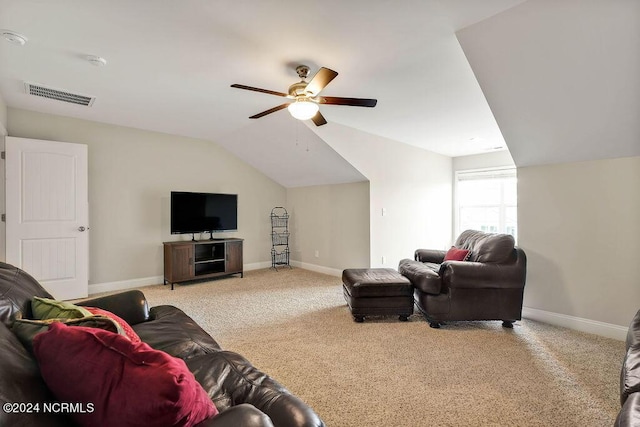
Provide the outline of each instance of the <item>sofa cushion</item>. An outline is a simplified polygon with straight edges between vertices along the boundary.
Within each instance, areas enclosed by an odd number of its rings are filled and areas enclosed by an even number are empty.
[[[512,235],[504,234],[499,234],[487,233],[475,230],[466,230],[460,234],[456,240],[454,246],[458,248],[470,250],[471,254],[469,261],[485,263],[500,263],[508,261],[514,254],[515,241]]]
[[[441,291],[442,281],[437,271],[431,265],[409,259],[402,259],[399,264],[398,270],[403,276],[407,277],[415,288],[425,293],[434,294],[439,294]],[[434,263],[433,266],[440,266]]]
[[[632,347],[640,348],[640,310],[638,310],[632,320],[628,329],[626,340],[626,348],[628,349]]]
[[[72,425],[71,420],[63,414],[47,413],[42,411],[42,405],[47,402],[53,402],[55,398],[48,389],[41,376],[36,361],[26,350],[15,335],[5,325],[0,323],[0,352],[1,356],[0,371],[0,403],[40,403],[40,412],[15,412],[0,410],[0,426],[32,426],[65,427]]]
[[[32,317],[31,308],[31,301],[34,296],[49,298],[53,298],[34,278],[24,271],[12,265],[0,262],[0,296],[0,321],[9,327],[15,318],[28,318]]]
[[[471,252],[467,249],[460,249],[455,247],[451,247],[447,252],[444,257],[444,261],[464,261],[468,260]]]
[[[78,319],[49,319],[43,320],[17,319],[13,324],[11,328],[12,332],[17,336],[20,341],[29,352],[33,353],[32,343],[35,336],[40,333],[48,330],[51,323],[56,322],[62,322],[69,326],[80,326],[97,328],[124,335],[125,333],[113,319],[101,316],[90,316]]]
[[[627,349],[621,370],[620,383],[621,390],[620,397],[621,404],[623,404],[630,395],[636,393],[640,393],[640,348],[636,347],[631,347]]]
[[[109,311],[99,308],[95,307],[83,307],[89,312],[96,316],[102,316],[113,320],[119,327],[123,331],[125,336],[129,338],[133,343],[137,343],[141,341],[139,337],[128,323],[118,316],[114,314]]]
[[[630,324],[626,339],[626,353],[621,370],[620,381],[620,398],[621,404],[624,404],[628,397],[635,393],[640,393],[640,309],[635,315]]]
[[[61,402],[79,402],[86,411],[73,413],[72,417],[82,426],[192,426],[218,413],[215,406],[183,361],[151,348],[145,343],[134,343],[120,335],[94,328],[69,327],[59,322],[53,322],[47,331],[36,336],[33,343],[34,353],[39,364],[42,376],[51,391]]]
[[[623,404],[618,414],[614,423],[614,427],[632,427],[640,425],[640,393],[632,393],[629,397]]]
[[[155,349],[164,351],[173,356],[185,360],[195,356],[215,352],[220,350],[219,344],[191,318],[181,310],[172,306],[165,305],[151,308],[149,321],[140,323],[132,326],[141,339]]]
[[[48,298],[42,298],[37,296],[32,299],[31,305],[34,318],[39,320],[48,319],[67,319],[87,317],[92,315],[92,313],[82,307],[63,301],[59,301]]]

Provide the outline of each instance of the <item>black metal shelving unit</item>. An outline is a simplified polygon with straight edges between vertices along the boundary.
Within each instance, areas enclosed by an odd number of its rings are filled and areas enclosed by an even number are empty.
[[[272,247],[271,252],[272,264],[272,268],[277,271],[278,266],[286,266],[291,268],[290,263],[289,238],[290,234],[288,228],[289,215],[284,207],[274,207],[272,210],[270,215],[272,231],[271,235],[272,239]]]

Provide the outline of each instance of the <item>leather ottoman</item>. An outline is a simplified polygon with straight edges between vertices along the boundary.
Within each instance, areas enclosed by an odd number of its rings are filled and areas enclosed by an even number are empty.
[[[409,316],[413,313],[413,287],[410,281],[395,270],[388,268],[375,268],[371,269],[345,269],[342,274],[343,292],[345,299],[356,322],[362,322],[365,316],[382,315],[397,315],[401,321],[407,321]]]

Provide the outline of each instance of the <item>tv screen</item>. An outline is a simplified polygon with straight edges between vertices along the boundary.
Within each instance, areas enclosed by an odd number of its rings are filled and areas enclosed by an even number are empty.
[[[181,234],[207,232],[237,231],[237,194],[205,193],[183,192],[171,192],[171,234]]]

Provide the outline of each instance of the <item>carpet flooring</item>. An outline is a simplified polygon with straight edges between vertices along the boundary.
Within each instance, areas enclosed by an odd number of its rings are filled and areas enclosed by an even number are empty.
[[[244,279],[234,277],[176,286],[174,291],[162,285],[141,288],[151,305],[169,304],[181,308],[214,337],[224,349],[240,353],[309,404],[330,427],[371,426],[612,426],[619,408],[618,383],[624,348],[623,342],[523,319],[511,329],[501,328],[501,322],[453,322],[436,331],[416,313],[405,323],[394,317],[377,317],[355,324],[343,299],[340,278],[299,269],[246,271]]]

